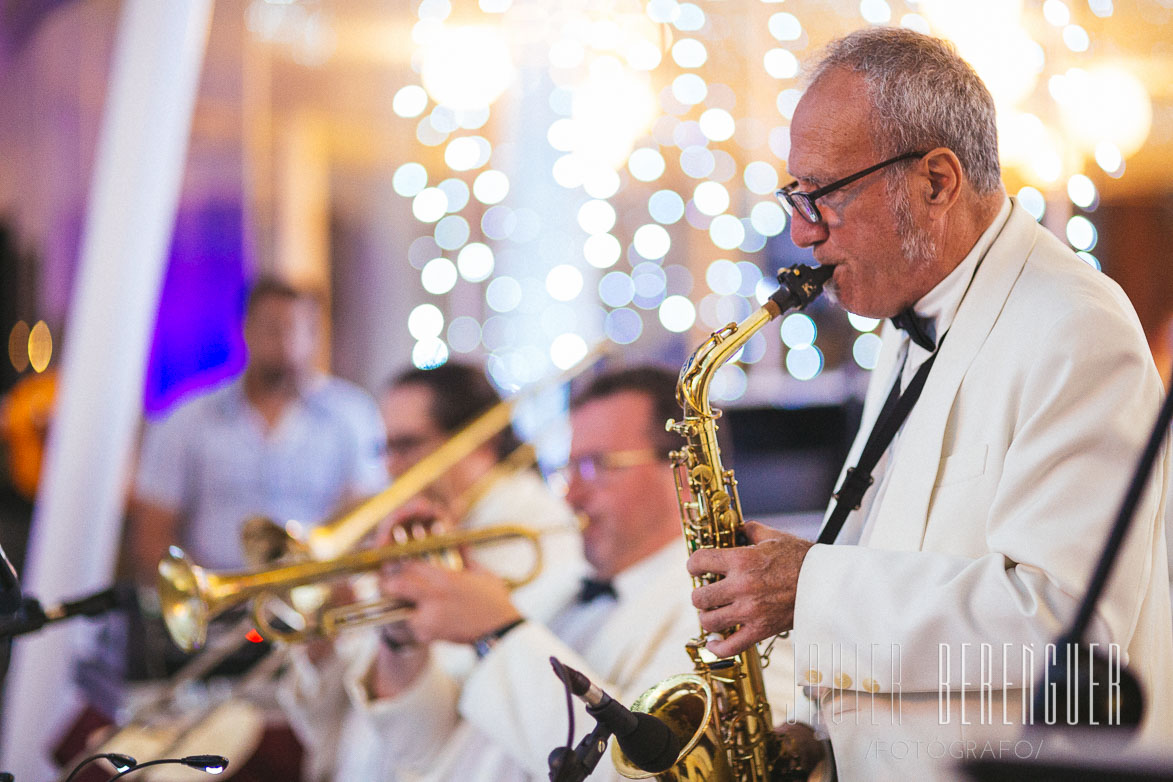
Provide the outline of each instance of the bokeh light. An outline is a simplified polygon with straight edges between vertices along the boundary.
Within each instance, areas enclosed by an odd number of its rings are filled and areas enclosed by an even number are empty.
[[[514,78],[514,69],[508,45],[502,36],[503,28],[488,26],[475,26],[451,27],[440,25],[435,35],[420,48],[420,74],[424,89],[437,103],[459,110],[475,109],[490,105],[506,90]]]
[[[637,311],[627,308],[620,308],[609,312],[604,321],[604,332],[608,339],[618,344],[624,345],[633,343],[641,336],[643,328],[642,319]]]
[[[566,333],[558,336],[551,342],[549,353],[550,359],[556,367],[562,370],[568,369],[581,361],[587,354],[588,348],[584,339],[576,333]]]
[[[414,197],[412,205],[413,214],[419,222],[431,223],[440,220],[447,211],[447,197],[441,189],[434,187],[430,187],[422,190]]]
[[[723,214],[714,218],[709,227],[711,241],[719,248],[729,250],[739,247],[745,238],[745,231],[740,219],[728,214]]]
[[[602,234],[610,231],[616,222],[616,213],[612,205],[606,201],[597,199],[586,201],[579,209],[577,219],[581,228],[589,234]]]
[[[453,178],[449,178],[440,183],[437,187],[444,192],[447,200],[447,204],[446,211],[450,213],[460,212],[467,204],[469,199],[469,188],[461,179]]]
[[[454,264],[446,258],[438,257],[428,262],[421,271],[421,284],[427,292],[436,295],[444,294],[452,290],[456,283],[458,278],[457,270]]]
[[[876,333],[866,332],[858,336],[853,342],[852,351],[853,358],[857,365],[866,370],[874,369],[878,361],[882,340]]]
[[[847,315],[849,323],[855,330],[862,332],[873,332],[879,324],[881,320],[862,316],[848,312]]]
[[[1044,215],[1046,208],[1046,200],[1041,191],[1031,186],[1025,186],[1018,191],[1016,197],[1021,205],[1037,220],[1041,220]]]
[[[566,264],[561,264],[551,268],[546,277],[546,288],[551,297],[559,301],[570,301],[577,297],[583,288],[583,278],[579,268]]]
[[[678,333],[686,331],[695,323],[696,313],[695,307],[687,297],[677,295],[666,297],[660,306],[658,313],[661,324],[669,331]]]
[[[743,179],[747,189],[758,195],[773,195],[777,188],[779,183],[777,171],[772,165],[761,161],[754,161],[746,166]]]
[[[667,225],[677,223],[685,214],[685,203],[679,194],[671,190],[659,190],[649,198],[648,209],[650,216],[659,223]]]
[[[663,157],[657,150],[650,148],[641,148],[633,151],[628,160],[628,169],[637,180],[648,182],[653,181],[661,176],[665,169],[665,162]]]
[[[443,330],[444,322],[443,313],[433,304],[426,303],[415,306],[409,314],[407,324],[409,332],[414,339],[422,341],[431,338],[437,338]]]
[[[486,245],[482,243],[471,243],[461,249],[457,258],[457,267],[462,277],[469,282],[480,282],[488,278],[493,273],[495,262],[492,250]]]
[[[614,308],[624,307],[630,304],[635,294],[635,288],[632,278],[626,273],[616,271],[605,274],[599,283],[599,297],[607,305]]]
[[[811,346],[802,348],[789,350],[786,355],[785,364],[788,372],[796,379],[805,381],[813,379],[822,371],[824,362],[823,353],[816,347]]]
[[[501,276],[492,280],[486,288],[485,293],[486,302],[494,311],[502,313],[510,312],[517,308],[522,300],[522,287],[515,278],[508,276]]]
[[[13,367],[19,374],[29,367],[29,342],[30,328],[24,320],[18,320],[10,331],[8,342],[8,356]]]
[[[455,250],[463,246],[470,236],[470,228],[466,219],[459,215],[448,215],[437,222],[434,235],[435,240],[438,246],[446,250]]]
[[[1096,203],[1098,196],[1095,186],[1091,179],[1082,174],[1075,174],[1068,179],[1067,192],[1070,199],[1075,205],[1085,209],[1091,208]]]
[[[403,164],[398,168],[393,176],[392,183],[393,188],[398,195],[411,198],[419,194],[427,185],[428,176],[425,168],[421,164],[412,162]]]
[[[693,201],[700,212],[710,216],[716,216],[726,211],[730,204],[729,194],[725,187],[716,182],[704,181],[697,185],[693,197]]]
[[[393,99],[392,106],[393,110],[399,117],[412,118],[419,116],[427,108],[428,98],[426,91],[418,85],[407,85],[398,90]]]
[[[588,237],[584,244],[583,255],[586,261],[593,267],[602,269],[611,267],[618,261],[622,253],[622,246],[616,237],[609,233],[597,233]]]
[[[741,285],[741,273],[737,266],[734,262],[724,259],[719,259],[712,262],[706,270],[706,282],[712,291],[720,295],[728,295],[735,294]]]
[[[1095,247],[1098,238],[1096,228],[1089,219],[1081,215],[1076,215],[1069,219],[1066,228],[1066,234],[1068,241],[1076,250],[1089,251]]]
[[[780,333],[783,343],[788,347],[794,349],[809,347],[814,343],[817,336],[817,328],[813,318],[803,313],[792,313],[784,318],[780,325]]]
[[[470,353],[479,347],[481,336],[481,327],[476,319],[468,316],[459,316],[450,323],[447,332],[447,339],[449,347],[453,350],[463,353]]]
[[[482,203],[489,205],[499,204],[509,193],[509,181],[507,175],[497,170],[491,169],[479,173],[473,183],[473,195]]]
[[[420,369],[429,369],[445,364],[449,357],[449,351],[447,345],[437,337],[420,340],[412,349],[412,361],[414,366]]]
[[[668,233],[660,224],[646,224],[635,230],[633,238],[633,245],[638,253],[644,258],[651,260],[662,258],[667,254],[671,246],[671,239]]]

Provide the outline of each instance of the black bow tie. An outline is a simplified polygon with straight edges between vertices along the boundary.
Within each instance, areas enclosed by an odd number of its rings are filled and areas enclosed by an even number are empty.
[[[584,604],[592,602],[597,598],[606,596],[616,600],[617,594],[611,582],[590,578],[583,578],[580,590],[577,597],[577,601]]]
[[[936,342],[934,337],[935,325],[931,319],[920,317],[909,307],[891,318],[892,323],[898,328],[907,332],[913,342],[927,351],[932,352],[936,347]]]

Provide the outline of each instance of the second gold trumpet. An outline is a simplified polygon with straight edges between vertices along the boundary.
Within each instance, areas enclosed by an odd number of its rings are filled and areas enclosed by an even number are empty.
[[[533,563],[528,573],[504,579],[511,589],[524,585],[537,576],[541,569],[541,550],[538,531],[520,525],[502,525],[475,530],[450,532],[359,551],[330,560],[304,562],[253,571],[222,573],[212,572],[194,564],[180,548],[174,546],[159,565],[159,594],[163,616],[169,632],[177,645],[187,651],[198,649],[205,643],[209,622],[219,614],[254,598],[254,620],[264,636],[289,641],[302,641],[313,635],[329,636],[341,630],[363,625],[391,623],[403,619],[412,608],[398,601],[384,600],[326,608],[319,612],[317,622],[303,628],[290,631],[274,627],[266,611],[267,597],[340,576],[352,576],[376,570],[385,564],[472,547],[521,541],[530,543],[533,550]]]

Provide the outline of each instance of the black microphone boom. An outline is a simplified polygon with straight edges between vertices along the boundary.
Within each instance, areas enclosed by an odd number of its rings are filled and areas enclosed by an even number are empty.
[[[18,612],[21,606],[22,595],[19,580],[15,570],[5,553],[2,546],[0,546],[0,617],[10,616]]]
[[[0,639],[18,636],[41,629],[44,625],[78,616],[94,617],[111,610],[133,606],[135,599],[133,587],[123,584],[114,586],[74,600],[46,608],[42,607],[38,600],[31,597],[23,599],[14,615],[6,619],[0,619]]]
[[[684,745],[679,736],[663,721],[652,715],[629,710],[594,684],[583,674],[551,657],[551,665],[566,672],[572,693],[587,704],[587,712],[613,733],[618,743],[632,764],[647,772],[658,773],[665,771],[675,764]]]

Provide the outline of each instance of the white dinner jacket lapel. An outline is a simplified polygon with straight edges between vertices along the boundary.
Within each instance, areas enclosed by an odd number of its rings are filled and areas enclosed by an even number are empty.
[[[913,551],[921,548],[928,520],[931,497],[940,464],[947,421],[965,375],[998,318],[1013,287],[1034,248],[1038,227],[1032,215],[1013,202],[1010,216],[986,254],[957,313],[921,395],[900,434],[900,456],[890,464],[884,503],[875,514],[870,540],[875,548]],[[888,338],[876,370],[886,367],[886,375],[893,378],[901,340]],[[873,420],[890,387],[886,382],[881,389],[871,388],[865,408]],[[847,465],[854,465],[871,429],[870,425],[857,436]]]
[[[651,658],[671,634],[681,626],[682,614],[696,620],[696,635],[700,632],[699,623],[689,601],[691,584],[681,555],[679,570],[664,570],[646,589],[640,599],[624,601],[608,619],[584,654],[606,680],[624,690],[631,688]],[[679,645],[682,673],[689,662],[684,646],[687,636],[670,641]]]

